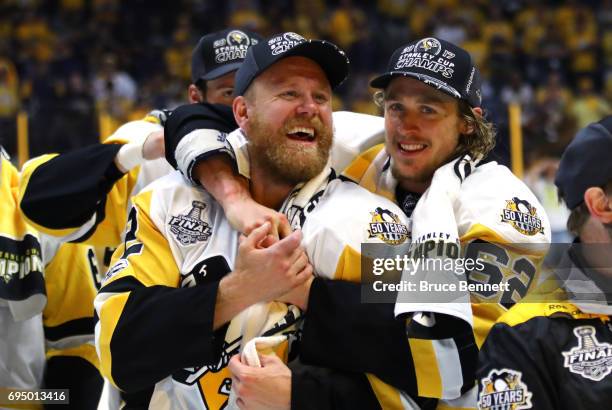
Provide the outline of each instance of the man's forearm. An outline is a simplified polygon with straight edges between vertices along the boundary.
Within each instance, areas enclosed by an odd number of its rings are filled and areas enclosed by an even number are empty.
[[[251,293],[248,289],[244,289],[234,275],[230,274],[221,279],[217,292],[213,322],[213,330],[217,330],[246,308],[257,302],[250,299],[249,296]]]
[[[248,183],[247,179],[239,175],[235,170],[229,157],[223,154],[217,154],[200,161],[193,167],[193,178],[201,183],[204,188],[221,204],[224,209],[230,202],[250,197]]]

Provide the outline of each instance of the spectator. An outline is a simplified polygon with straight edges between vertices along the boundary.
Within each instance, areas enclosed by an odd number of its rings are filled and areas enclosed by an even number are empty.
[[[118,69],[117,64],[117,57],[113,54],[107,54],[103,56],[100,69],[94,78],[93,85],[94,95],[98,109],[111,114],[115,118],[121,121],[126,119],[135,101],[137,88],[136,84],[129,74]]]
[[[16,151],[16,116],[20,106],[20,102],[18,92],[18,78],[14,64],[8,59],[4,57],[0,57],[0,144],[13,156]]]
[[[576,121],[578,128],[584,128],[589,124],[595,122],[603,116],[608,115],[611,111],[611,105],[599,95],[595,93],[593,80],[589,77],[582,77],[578,82],[578,94],[575,100],[571,105],[570,110]]]

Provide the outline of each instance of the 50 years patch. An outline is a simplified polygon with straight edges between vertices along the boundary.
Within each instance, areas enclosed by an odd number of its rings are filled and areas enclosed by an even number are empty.
[[[385,243],[392,245],[398,245],[404,243],[409,237],[409,231],[407,226],[401,222],[399,216],[388,210],[380,207],[377,207],[374,212],[371,212],[372,219],[369,225],[368,233],[370,238],[376,237]]]
[[[529,236],[533,236],[539,233],[544,233],[544,227],[535,207],[530,204],[527,200],[522,200],[517,197],[514,197],[510,200],[506,200],[506,207],[502,210],[501,217],[501,221],[509,224],[520,233]]]
[[[520,371],[504,368],[502,369],[492,369],[487,376],[481,380],[482,386],[479,395],[478,404],[478,408],[484,410],[500,410],[504,409],[511,410],[529,409],[532,408],[531,398],[532,394],[528,389],[526,384],[522,380],[522,374]]]

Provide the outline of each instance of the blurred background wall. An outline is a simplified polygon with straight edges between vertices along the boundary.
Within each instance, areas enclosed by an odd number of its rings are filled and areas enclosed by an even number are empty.
[[[484,104],[488,118],[497,124],[499,138],[497,151],[503,161],[508,161],[508,104],[515,102],[521,105],[520,125],[523,139],[523,151],[527,167],[558,156],[578,128],[611,113],[612,85],[612,1],[462,0],[309,0],[233,0],[219,1],[197,0],[1,0],[0,5],[0,143],[12,154],[16,153],[17,114],[21,111],[29,132],[29,155],[66,150],[99,141],[102,124],[109,133],[115,124],[138,118],[153,108],[171,108],[186,101],[191,50],[201,35],[230,26],[247,28],[268,35],[283,31],[294,31],[308,37],[329,39],[346,49],[351,61],[351,78],[338,90],[335,108],[377,114],[367,82],[370,77],[383,69],[393,50],[407,41],[424,36],[435,35],[460,45],[470,51],[484,75]],[[100,118],[110,119],[112,125],[100,123]],[[536,176],[546,175],[546,171],[538,171]]]

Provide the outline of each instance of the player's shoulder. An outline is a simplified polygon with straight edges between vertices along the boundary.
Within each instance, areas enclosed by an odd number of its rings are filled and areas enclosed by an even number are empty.
[[[327,231],[331,232],[341,240],[356,246],[360,243],[371,242],[386,242],[398,244],[407,241],[409,237],[409,223],[408,219],[399,207],[391,201],[381,196],[372,193],[355,183],[347,180],[335,179],[328,186],[318,205],[308,217],[308,221],[319,229],[323,228]]]
[[[576,309],[572,304],[565,302],[521,302],[516,304],[501,316],[498,318],[497,323],[502,323],[511,327],[522,325],[533,319],[540,318],[549,318],[547,317],[566,314],[570,317],[570,312]]]
[[[568,300],[567,295],[561,288],[559,291],[548,294],[543,297],[532,297],[528,296],[520,302],[516,304],[498,318],[497,323],[501,323],[513,327],[520,327],[531,322],[543,323],[547,320],[562,319],[575,319],[573,320],[600,318],[607,320],[605,315],[583,312],[579,307]]]
[[[352,161],[362,153],[372,147],[383,142],[384,142],[384,121],[383,117],[345,111],[333,112],[334,130],[334,142],[332,147],[331,158],[333,167],[340,172],[350,165]]]
[[[185,179],[179,171],[173,170],[165,175],[153,181],[140,192],[167,190],[178,189],[183,189],[184,187],[188,187],[191,185]]]
[[[512,173],[509,168],[494,161],[476,165],[471,171],[471,173],[464,178],[462,182],[462,190],[474,194],[485,189],[491,190],[494,192],[517,192],[533,196],[532,192],[522,180]]]
[[[461,183],[455,206],[456,217],[458,221],[461,234],[466,234],[474,230],[483,229],[491,231],[504,242],[517,243],[529,242],[546,243],[550,242],[550,226],[546,212],[538,199],[522,180],[517,177],[506,167],[495,162],[489,162],[473,168],[469,174],[464,177]]]
[[[343,176],[355,182],[360,183],[372,165],[376,168],[377,173],[381,172],[388,160],[388,155],[384,148],[384,144],[381,143],[365,150],[358,155],[342,172]]]
[[[384,131],[384,117],[347,111],[335,111],[332,115],[336,132],[341,132],[344,134],[350,134],[357,135],[366,133],[367,134],[375,133]]]
[[[385,208],[395,213],[403,214],[401,210],[397,204],[386,198],[371,192],[354,182],[343,178],[338,178],[330,182],[326,190],[323,203],[325,210],[331,212],[347,217],[351,217],[351,213],[357,211],[370,210],[374,208]]]
[[[173,203],[184,201],[188,201],[192,198],[198,198],[209,195],[203,188],[194,186],[178,171],[175,170],[155,180],[148,185],[133,198],[133,203],[153,202],[165,208],[169,207]]]

